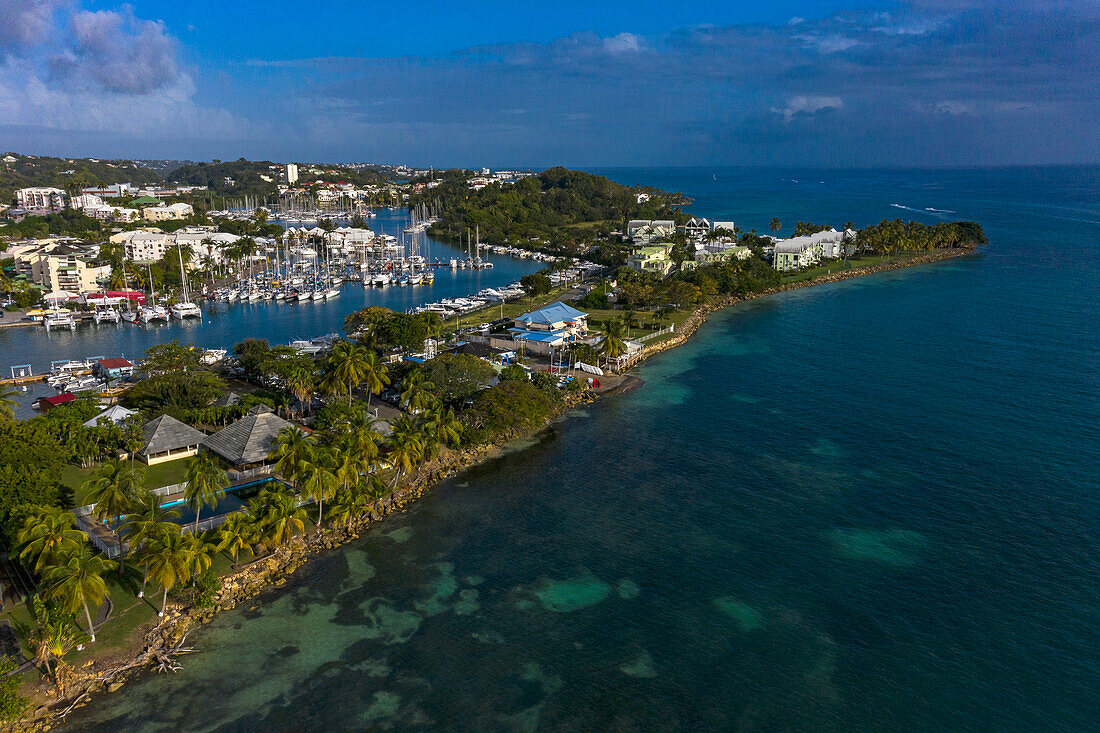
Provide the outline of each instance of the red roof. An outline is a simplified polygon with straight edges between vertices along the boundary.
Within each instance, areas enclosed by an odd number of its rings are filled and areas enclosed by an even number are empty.
[[[56,396],[40,398],[39,403],[40,409],[45,410],[51,409],[60,405],[75,401],[77,396],[70,392],[66,392]]]
[[[118,369],[122,368],[133,367],[133,364],[124,358],[111,358],[107,359],[103,359],[98,362],[101,367],[105,369]]]

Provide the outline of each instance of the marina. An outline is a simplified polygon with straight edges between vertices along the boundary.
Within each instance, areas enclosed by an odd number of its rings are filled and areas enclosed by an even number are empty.
[[[24,364],[37,375],[47,371],[54,360],[81,359],[91,353],[137,360],[148,347],[174,339],[206,349],[229,349],[247,337],[265,338],[277,345],[342,331],[345,315],[368,306],[377,305],[404,312],[451,299],[470,298],[483,290],[504,288],[545,265],[535,258],[518,258],[502,254],[494,258],[494,267],[478,269],[441,267],[434,268],[432,284],[415,287],[363,287],[361,280],[348,280],[327,289],[321,298],[288,302],[288,299],[238,298],[232,301],[209,300],[203,303],[201,318],[173,319],[167,307],[151,305],[147,308],[163,308],[163,314],[138,309],[139,321],[127,323],[127,311],[122,310],[121,322],[96,322],[90,317],[72,328],[46,330],[41,327],[0,329],[0,373],[8,378],[11,365]],[[408,220],[404,210],[383,210],[371,221],[374,229],[397,236]],[[20,395],[19,416],[32,416],[35,399],[56,394],[48,385],[31,383]],[[465,256],[464,250],[441,242],[429,241],[432,253],[444,261]]]

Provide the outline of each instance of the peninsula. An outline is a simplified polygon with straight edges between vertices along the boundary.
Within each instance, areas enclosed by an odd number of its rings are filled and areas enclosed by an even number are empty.
[[[116,357],[58,366],[51,378],[60,394],[42,401],[42,416],[14,418],[15,388],[0,391],[0,522],[10,561],[3,616],[14,631],[0,684],[0,714],[34,723],[62,717],[97,690],[111,691],[139,669],[176,670],[193,626],[283,580],[313,553],[336,547],[446,478],[584,402],[631,387],[630,369],[648,357],[685,341],[712,311],[745,299],[968,254],[987,241],[980,225],[971,222],[843,224],[797,222],[788,238],[778,218],[766,223],[767,232],[683,212],[690,200],[652,187],[626,187],[596,175],[556,168],[538,173],[372,169],[359,183],[296,187],[297,166],[241,163],[234,167],[189,166],[173,185],[139,222],[124,222],[141,199],[72,207],[75,199],[100,193],[15,191],[15,202],[44,203],[51,212],[18,206],[1,232],[9,256],[0,285],[12,310],[36,324],[35,305],[54,323],[117,312],[116,327],[130,327],[122,313],[146,312],[160,295],[167,308],[259,295],[260,307],[280,308],[348,287],[372,287],[382,274],[408,288],[423,283],[430,266],[483,268],[490,256],[534,258],[546,265],[511,287],[400,312],[374,305],[347,315],[342,335],[291,344],[271,344],[262,333],[243,335],[230,354],[173,341],[150,346],[136,363]],[[401,203],[410,213],[408,243],[368,228],[374,210]],[[466,259],[435,263],[418,248],[429,237],[466,247]],[[232,207],[211,193],[233,176],[248,183]],[[73,268],[92,285],[75,293],[58,286]]]

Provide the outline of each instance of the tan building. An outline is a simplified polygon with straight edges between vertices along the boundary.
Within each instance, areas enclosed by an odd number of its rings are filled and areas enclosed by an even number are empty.
[[[97,249],[65,243],[48,244],[17,254],[15,258],[17,269],[25,274],[37,285],[47,291],[63,290],[78,293],[94,291],[100,288],[99,281],[108,278],[111,273],[111,265],[97,262]]]
[[[142,209],[144,219],[152,222],[174,220],[181,220],[191,216],[194,212],[193,208],[190,204],[182,203],[174,203],[176,204],[145,207]]]

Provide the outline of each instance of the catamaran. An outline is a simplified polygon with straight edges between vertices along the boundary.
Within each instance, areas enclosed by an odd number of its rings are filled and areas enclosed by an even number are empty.
[[[60,328],[65,328],[75,331],[76,325],[74,318],[68,311],[60,309],[54,309],[47,312],[43,322],[47,331]]]
[[[172,305],[170,308],[170,314],[180,320],[190,317],[195,317],[202,318],[202,311],[196,304],[190,301],[188,293],[187,280],[187,275],[182,258],[182,247],[177,249],[181,271],[183,290],[183,301]]]

